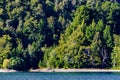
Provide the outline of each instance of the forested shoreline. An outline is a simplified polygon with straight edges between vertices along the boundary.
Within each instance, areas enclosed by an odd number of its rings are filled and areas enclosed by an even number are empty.
[[[0,0],[0,68],[8,69],[12,69],[22,71],[26,71],[30,69],[45,68],[53,69],[66,68],[64,69],[71,68],[77,69],[86,68],[95,68],[112,69],[110,68],[119,69],[120,67],[120,5],[119,0],[63,0]]]

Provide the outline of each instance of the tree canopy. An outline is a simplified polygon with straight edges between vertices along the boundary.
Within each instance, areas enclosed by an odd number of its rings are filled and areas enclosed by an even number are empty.
[[[18,70],[22,71],[31,69],[42,68],[117,68],[120,66],[119,61],[119,42],[120,30],[119,32],[120,26],[120,2],[116,0],[0,0],[0,68],[5,68]]]

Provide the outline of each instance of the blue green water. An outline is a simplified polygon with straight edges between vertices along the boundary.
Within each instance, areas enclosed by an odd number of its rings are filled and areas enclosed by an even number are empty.
[[[54,73],[56,72],[50,73],[35,73],[23,72],[25,73],[20,72],[17,72],[13,73],[0,73],[0,80],[120,80],[120,73],[107,73],[109,72],[105,73],[99,73],[95,72],[93,73],[87,72],[89,73],[85,72],[87,73],[83,72],[84,73],[80,72],[82,73]]]

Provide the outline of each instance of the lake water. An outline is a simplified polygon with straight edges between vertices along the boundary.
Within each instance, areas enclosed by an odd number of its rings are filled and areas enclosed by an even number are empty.
[[[113,73],[105,72],[107,73],[100,72],[102,73],[95,72],[89,73],[91,72],[86,73],[88,72],[72,73],[73,72],[69,73],[61,73],[63,72],[59,73],[61,72],[57,73],[54,72],[50,73],[38,73],[30,72],[32,73],[28,72],[22,72],[24,73],[20,72],[17,72],[13,73],[0,73],[0,80],[120,80],[120,73]]]

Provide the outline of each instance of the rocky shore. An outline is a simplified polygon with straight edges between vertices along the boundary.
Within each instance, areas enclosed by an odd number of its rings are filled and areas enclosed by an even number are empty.
[[[16,70],[4,69],[0,69],[0,72],[18,72]]]
[[[34,70],[29,70],[29,72],[120,72],[120,70],[116,70],[106,69],[36,69]],[[15,70],[4,69],[0,69],[0,72],[19,72]]]
[[[116,70],[106,69],[38,69],[36,70],[30,70],[30,72],[120,72],[120,70]]]

